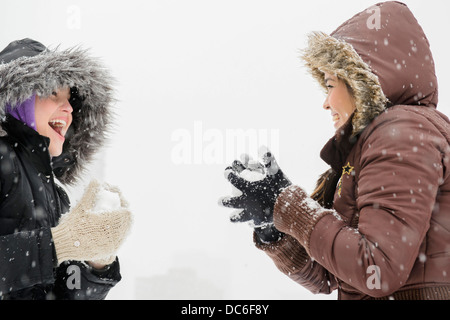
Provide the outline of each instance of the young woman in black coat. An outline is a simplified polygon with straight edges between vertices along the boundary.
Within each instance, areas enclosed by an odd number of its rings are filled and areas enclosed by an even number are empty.
[[[112,122],[113,87],[111,77],[101,63],[88,55],[87,50],[73,49],[61,51],[48,49],[39,42],[29,39],[23,39],[9,44],[0,54],[0,268],[0,299],[104,299],[109,291],[121,278],[118,259],[115,254],[130,228],[131,215],[117,188],[107,187],[111,191],[117,193],[121,200],[119,208],[98,214],[92,212],[102,186],[95,181],[90,184],[78,204],[71,210],[69,198],[61,185],[74,185],[78,180],[83,170],[102,145]]]

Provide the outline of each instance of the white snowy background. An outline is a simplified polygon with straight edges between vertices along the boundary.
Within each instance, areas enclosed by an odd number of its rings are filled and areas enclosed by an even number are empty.
[[[283,275],[266,255],[253,246],[251,228],[245,224],[237,225],[229,222],[230,209],[218,207],[218,198],[230,194],[231,188],[223,176],[224,168],[246,151],[256,156],[258,146],[249,137],[257,137],[257,144],[266,142],[275,151],[279,164],[292,181],[312,192],[317,176],[327,168],[319,157],[319,151],[333,133],[331,116],[321,108],[324,96],[319,87],[306,72],[298,58],[310,31],[317,30],[329,33],[347,19],[377,2],[356,0],[335,1],[261,0],[188,0],[71,1],[3,0],[0,12],[0,47],[4,48],[11,41],[27,37],[35,39],[48,46],[66,48],[78,45],[91,49],[92,54],[102,58],[117,80],[117,127],[108,145],[78,187],[69,189],[74,203],[88,180],[94,177],[119,186],[130,203],[134,216],[133,232],[119,251],[123,279],[109,294],[108,299],[336,299],[336,294],[315,296]],[[432,46],[440,88],[439,110],[450,116],[448,39],[450,2],[439,0],[405,0],[422,26]]]

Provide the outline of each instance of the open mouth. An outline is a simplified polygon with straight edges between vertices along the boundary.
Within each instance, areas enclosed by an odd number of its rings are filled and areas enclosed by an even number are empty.
[[[50,121],[49,122],[49,126],[56,132],[61,136],[64,136],[63,132],[62,132],[64,128],[65,128],[67,124],[66,121],[59,119],[55,119]]]
[[[335,122],[339,120],[339,115],[335,114],[334,116],[333,114],[332,121]]]

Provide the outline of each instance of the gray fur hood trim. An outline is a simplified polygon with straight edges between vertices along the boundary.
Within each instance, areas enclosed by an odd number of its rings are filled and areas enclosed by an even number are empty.
[[[99,60],[90,56],[87,50],[77,47],[61,51],[47,49],[35,56],[21,57],[5,64],[0,64],[0,117],[5,118],[7,105],[15,106],[35,94],[42,97],[47,97],[59,88],[68,87],[76,87],[81,98],[81,108],[73,113],[73,121],[66,138],[62,155],[69,164],[59,171],[58,178],[63,184],[72,185],[79,179],[82,172],[93,158],[94,154],[100,149],[105,142],[108,134],[111,130],[114,114],[112,108],[115,101],[113,97],[113,85],[114,81],[109,73]]]

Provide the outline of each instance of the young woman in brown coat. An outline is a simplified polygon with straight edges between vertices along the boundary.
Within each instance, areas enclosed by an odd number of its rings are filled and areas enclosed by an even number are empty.
[[[292,184],[280,169],[270,153],[265,154],[262,163],[266,168],[265,179],[251,182],[245,180],[238,174],[247,164],[236,161],[227,171],[227,178],[236,187],[242,191],[242,195],[222,200],[224,206],[241,209],[241,213],[232,219],[237,222],[252,221],[255,228],[254,240],[257,247],[264,250],[282,272],[314,293],[330,293],[337,289],[339,299],[450,299],[450,143],[449,118],[437,111],[438,89],[433,60],[428,41],[422,29],[407,6],[398,2],[384,2],[376,5],[354,16],[329,35],[319,32],[311,34],[303,56],[307,67],[328,93],[323,107],[331,112],[337,132],[322,149],[321,158],[330,165],[330,169],[322,175],[313,194],[309,195],[300,187]]]

